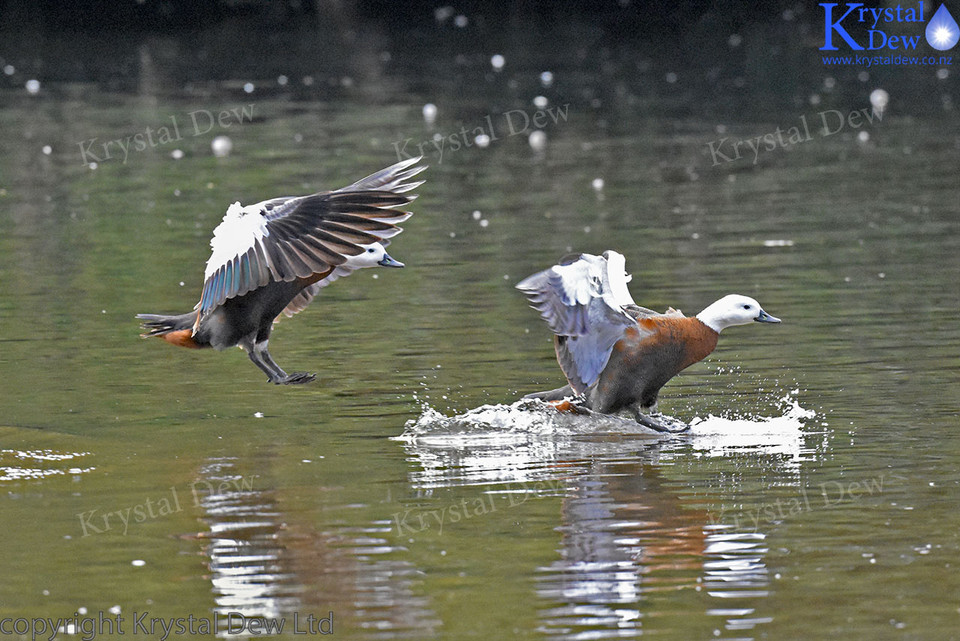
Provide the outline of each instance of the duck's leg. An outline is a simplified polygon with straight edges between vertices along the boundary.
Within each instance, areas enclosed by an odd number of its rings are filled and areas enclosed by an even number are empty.
[[[656,402],[648,407],[634,407],[635,417],[638,423],[659,432],[672,433],[677,433],[686,431],[690,429],[690,425],[671,417],[661,414],[657,409]]]
[[[255,344],[255,349],[264,362],[275,371],[280,374],[280,378],[270,381],[279,384],[299,384],[311,382],[316,378],[316,374],[305,372],[297,372],[288,375],[284,371],[272,358],[267,349],[268,340],[263,341]]]
[[[250,360],[268,376],[268,381],[277,384],[299,384],[312,382],[316,375],[304,372],[288,374],[273,360],[268,350],[268,340],[257,342],[251,340],[241,343],[241,347],[247,352]]]
[[[578,396],[571,387],[569,384],[563,387],[548,391],[531,393],[524,396],[523,399],[538,399],[546,402],[557,401],[561,401],[565,399]]]

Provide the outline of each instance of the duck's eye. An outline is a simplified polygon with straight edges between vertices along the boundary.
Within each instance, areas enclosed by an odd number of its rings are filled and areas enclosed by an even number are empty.
[[[751,309],[751,305],[749,304],[744,304],[742,309],[749,310]]]
[[[375,249],[371,247],[367,249],[368,254],[369,253],[374,253],[375,251]]]

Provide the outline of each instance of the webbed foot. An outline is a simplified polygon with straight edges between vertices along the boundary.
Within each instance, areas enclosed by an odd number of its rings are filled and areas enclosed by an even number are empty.
[[[311,382],[316,379],[316,374],[305,372],[297,372],[282,377],[278,377],[274,379],[267,379],[271,382],[280,385],[303,384]]]
[[[658,413],[648,415],[638,411],[635,416],[638,423],[644,426],[659,432],[668,433],[680,433],[691,429],[689,425],[677,419]]]

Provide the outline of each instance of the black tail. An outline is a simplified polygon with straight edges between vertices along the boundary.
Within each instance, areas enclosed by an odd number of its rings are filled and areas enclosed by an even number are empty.
[[[135,317],[142,321],[141,326],[144,331],[143,337],[159,336],[173,332],[192,328],[197,320],[197,310],[185,314],[177,315],[139,314]]]

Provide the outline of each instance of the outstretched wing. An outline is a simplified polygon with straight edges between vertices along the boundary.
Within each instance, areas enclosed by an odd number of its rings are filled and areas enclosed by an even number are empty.
[[[351,256],[356,256],[372,243],[387,244],[388,239],[403,231],[397,225],[410,217],[412,212],[395,209],[412,201],[417,196],[407,193],[423,183],[409,179],[425,170],[426,166],[415,166],[420,158],[411,158],[382,170],[346,188],[299,197],[276,198],[245,207],[237,203],[231,205],[211,240],[212,253],[206,267],[198,320],[228,299],[245,294],[272,281],[292,281],[326,273],[331,274]]]
[[[605,252],[604,256],[582,254],[576,259],[532,275],[516,286],[527,295],[533,308],[537,310],[557,337],[556,344],[558,362],[572,388],[578,393],[582,393],[596,382],[608,361],[614,344],[621,338],[626,327],[637,327],[635,319],[623,310],[623,305],[632,303],[626,290],[626,276],[623,270],[623,257],[615,252]]]

